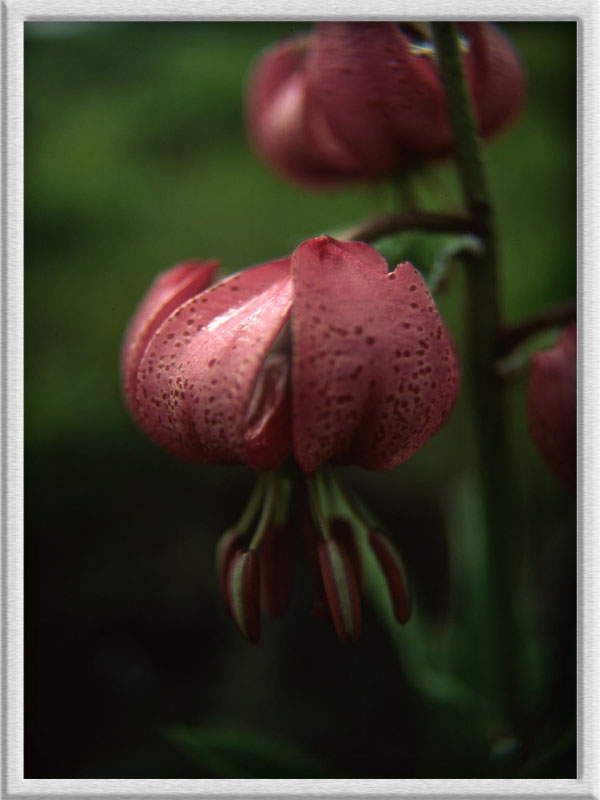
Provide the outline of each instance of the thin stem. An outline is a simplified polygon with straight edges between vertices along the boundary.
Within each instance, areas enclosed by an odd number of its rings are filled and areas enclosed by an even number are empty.
[[[349,229],[337,237],[343,240],[369,242],[374,241],[385,236],[403,231],[416,230],[453,234],[478,233],[478,224],[477,220],[467,215],[434,213],[414,210],[406,212],[394,213],[374,217]]]
[[[367,531],[373,527],[366,518],[359,508],[352,494],[346,488],[332,468],[328,468],[327,474],[331,483],[344,503],[348,511],[357,523]]]
[[[258,548],[273,517],[278,492],[279,480],[277,474],[272,474],[267,477],[266,482],[267,482],[261,514],[255,532],[251,541],[249,549],[253,550]]]
[[[466,274],[467,308],[467,358],[471,400],[477,445],[477,465],[484,506],[485,584],[486,588],[479,646],[491,705],[494,709],[497,728],[501,730],[514,725],[519,705],[516,687],[518,649],[516,627],[516,612],[513,599],[516,577],[514,565],[514,536],[518,518],[515,503],[504,396],[500,379],[494,370],[500,324],[497,251],[493,212],[483,160],[481,143],[477,131],[464,72],[455,25],[447,22],[432,23],[440,72],[456,146],[456,159],[465,205],[478,226],[483,247],[480,253],[465,254],[463,258]]]
[[[572,300],[550,307],[514,326],[503,326],[500,333],[498,356],[505,356],[531,336],[552,327],[565,325],[576,318],[576,304]]]
[[[306,478],[306,485],[308,490],[308,494],[310,502],[310,506],[318,526],[324,539],[329,541],[332,537],[329,522],[326,516],[323,512],[321,501],[319,483],[319,475],[316,473]]]
[[[240,518],[235,529],[241,533],[245,533],[248,528],[257,514],[265,492],[265,477],[262,473],[255,482],[249,501]]]
[[[483,163],[483,153],[469,94],[469,90],[465,79],[463,63],[455,24],[446,22],[432,23],[437,55],[446,102],[454,136],[456,156],[461,184],[467,207],[478,218],[491,212],[491,206],[486,175]]]

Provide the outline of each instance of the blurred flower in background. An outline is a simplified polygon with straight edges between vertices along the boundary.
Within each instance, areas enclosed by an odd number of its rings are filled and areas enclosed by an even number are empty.
[[[330,188],[353,181],[379,178],[452,154],[453,142],[444,96],[435,61],[435,52],[429,23],[355,22],[321,22],[308,35],[277,44],[261,56],[252,73],[247,100],[248,127],[258,152],[271,167],[298,182],[317,188]],[[481,134],[487,138],[505,128],[521,108],[524,94],[524,74],[516,52],[498,28],[488,23],[461,23],[460,28],[464,62]]]

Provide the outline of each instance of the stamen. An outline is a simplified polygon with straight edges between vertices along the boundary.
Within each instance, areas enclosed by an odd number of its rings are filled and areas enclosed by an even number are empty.
[[[223,534],[219,540],[216,551],[216,566],[221,594],[227,609],[231,613],[229,602],[227,585],[228,581],[228,575],[233,558],[236,553],[242,547],[243,536],[238,529],[230,529]]]
[[[323,621],[330,621],[331,619],[317,553],[317,544],[319,533],[315,525],[314,517],[311,511],[306,484],[303,480],[297,486],[296,493],[296,509],[299,528],[303,538],[308,564],[312,596],[311,608],[313,617]]]
[[[308,492],[309,504],[318,528],[324,540],[330,540],[332,537],[329,522],[323,510],[321,494],[323,486],[322,483],[322,476],[319,471],[305,479]]]
[[[228,572],[227,593],[232,615],[241,633],[253,644],[258,643],[260,637],[259,584],[259,566],[257,552],[250,550],[236,552]]]
[[[371,522],[367,519],[365,515],[359,507],[353,496],[342,483],[333,469],[329,468],[327,471],[327,476],[343,502],[351,516],[355,519],[359,526],[369,530],[373,527]]]
[[[404,624],[409,620],[411,613],[411,599],[404,564],[399,554],[388,538],[378,530],[372,529],[369,533],[369,543],[374,554],[385,577],[395,617],[400,624]]]
[[[403,625],[409,620],[411,613],[411,597],[406,572],[402,558],[388,537],[374,526],[362,511],[354,498],[343,485],[333,470],[329,468],[328,477],[344,502],[348,511],[358,524],[367,532],[369,545],[383,573],[386,583],[395,618]]]
[[[262,472],[257,479],[246,508],[245,508],[235,529],[242,533],[246,533],[258,512],[265,493],[266,481],[266,475]]]
[[[329,608],[337,634],[342,641],[355,641],[360,634],[361,624],[360,591],[360,567],[355,548],[353,554],[356,558],[356,567],[351,552],[354,544],[351,528],[345,520],[335,518],[331,521],[323,509],[332,505],[328,500],[330,489],[326,480],[327,470],[320,470],[306,480],[311,510],[321,536],[317,544],[317,550],[321,575]],[[344,540],[348,540],[348,548]]]
[[[360,595],[357,580],[349,557],[343,546],[333,539],[319,541],[318,546],[319,559],[326,593],[335,628],[339,638],[344,642],[354,641],[359,637],[361,629],[361,618]]]
[[[363,579],[363,569],[358,545],[356,539],[354,529],[348,520],[341,517],[336,517],[331,520],[330,524],[333,538],[347,553],[357,580],[359,590],[362,591]]]
[[[276,504],[280,482],[277,473],[268,473],[265,478],[266,482],[266,488],[264,494],[262,512],[250,544],[250,550],[258,550],[272,520],[276,508]]]
[[[288,605],[291,589],[292,565],[292,530],[288,523],[288,519],[291,490],[290,482],[279,477],[276,493],[275,506],[271,520],[264,535],[259,552],[260,563],[261,605],[269,616],[276,617],[283,614]]]

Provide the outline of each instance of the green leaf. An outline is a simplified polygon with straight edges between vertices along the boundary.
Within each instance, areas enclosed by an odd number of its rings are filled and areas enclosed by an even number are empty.
[[[464,253],[478,253],[482,247],[478,238],[472,235],[440,234],[428,232],[406,232],[382,238],[375,243],[375,247],[386,259],[392,267],[403,261],[409,261],[422,273],[432,294],[441,289],[449,279],[458,257]]]
[[[172,725],[162,729],[163,735],[192,761],[203,773],[216,778],[311,778],[334,777],[330,768],[317,758],[295,745],[284,741],[279,737],[233,724],[217,723],[197,727],[182,725]]]

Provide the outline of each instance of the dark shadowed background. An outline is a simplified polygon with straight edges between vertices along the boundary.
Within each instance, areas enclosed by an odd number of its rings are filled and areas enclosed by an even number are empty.
[[[357,645],[341,645],[330,628],[311,618],[307,580],[299,557],[291,607],[284,619],[264,622],[261,644],[254,648],[241,638],[222,606],[213,566],[218,535],[239,517],[254,477],[244,468],[202,468],[176,462],[140,435],[124,408],[120,391],[119,352],[125,326],[155,274],[182,259],[219,257],[223,274],[289,253],[302,239],[333,232],[392,205],[392,189],[369,187],[319,195],[287,185],[255,159],[244,136],[243,91],[249,65],[261,48],[307,26],[290,23],[104,23],[25,23],[25,424],[26,428],[25,547],[25,778],[332,777],[336,778],[471,777],[573,777],[575,700],[575,498],[550,475],[528,438],[525,417],[526,371],[518,371],[510,384],[511,426],[519,494],[515,516],[526,520],[520,539],[520,607],[530,704],[523,708],[523,739],[488,757],[469,711],[430,682],[418,692],[406,672],[418,649],[409,625],[392,637],[380,614],[365,602],[363,634]],[[503,307],[508,321],[516,321],[548,304],[576,297],[576,30],[575,23],[513,23],[502,26],[521,52],[529,83],[527,106],[516,124],[487,149],[501,238]],[[477,633],[456,622],[456,585],[461,565],[477,571],[478,542],[465,539],[462,520],[472,512],[468,473],[473,447],[468,401],[463,394],[449,424],[407,463],[385,475],[346,469],[347,479],[386,522],[403,552],[414,584],[418,620],[436,632],[440,652],[418,655],[443,662],[448,640],[465,683],[476,683]],[[434,168],[420,191],[425,206],[452,208],[460,198],[451,169]],[[460,350],[464,336],[461,275],[437,300]],[[537,346],[553,344],[556,330],[534,341]]]

